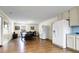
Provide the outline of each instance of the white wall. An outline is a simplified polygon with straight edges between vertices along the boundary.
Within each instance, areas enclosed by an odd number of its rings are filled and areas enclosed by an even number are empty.
[[[16,26],[20,26],[20,30],[16,30],[14,29],[15,32],[19,34],[20,34],[21,30],[23,26],[26,27],[25,29],[27,32],[30,31],[30,27],[33,26],[34,26],[35,31],[39,32],[39,25],[37,24],[32,23],[34,24],[27,24],[26,22],[24,23],[20,23],[16,22],[16,24],[14,21],[14,28]]]
[[[1,36],[2,37],[0,41],[2,41],[0,42],[1,43],[1,45],[3,45],[9,42],[8,42],[11,39],[11,36],[12,35],[11,32],[9,28],[10,28],[10,23],[9,23],[10,18],[2,10],[0,10],[0,15],[2,19],[1,20],[2,20],[2,24],[1,24],[1,31],[0,32],[2,32],[2,33],[0,33],[1,34]],[[4,28],[4,21],[8,23],[9,26],[8,29]],[[1,42],[2,42],[2,43]]]
[[[2,40],[1,31],[1,16],[0,19],[0,46],[1,44],[1,38]]]

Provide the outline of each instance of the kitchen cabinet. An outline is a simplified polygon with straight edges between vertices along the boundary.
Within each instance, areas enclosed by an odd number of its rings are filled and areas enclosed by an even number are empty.
[[[67,47],[73,49],[75,49],[75,36],[73,35],[67,35]]]
[[[71,34],[73,35],[67,35],[67,47],[77,51],[79,51],[79,35],[74,34],[76,35]]]
[[[79,36],[77,36],[76,39],[76,50],[78,50],[79,52]]]
[[[71,9],[70,12],[70,26],[79,26],[79,7],[75,7]]]

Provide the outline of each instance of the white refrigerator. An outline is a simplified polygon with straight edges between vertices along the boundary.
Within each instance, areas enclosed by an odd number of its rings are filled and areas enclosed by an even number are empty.
[[[58,21],[53,24],[52,31],[52,43],[59,46],[63,48],[66,48],[66,34],[70,33],[69,21],[65,20],[62,20]]]

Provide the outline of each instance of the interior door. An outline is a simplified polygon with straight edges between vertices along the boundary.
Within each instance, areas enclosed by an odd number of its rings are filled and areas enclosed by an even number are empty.
[[[47,39],[49,34],[49,27],[45,25],[43,25],[42,28],[42,37],[43,39]]]

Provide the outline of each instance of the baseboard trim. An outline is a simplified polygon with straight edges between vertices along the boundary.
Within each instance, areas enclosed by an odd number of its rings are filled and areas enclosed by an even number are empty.
[[[45,39],[48,40],[53,41],[51,39],[47,38]],[[41,39],[43,38],[38,38]]]
[[[75,49],[67,47],[66,48],[71,50],[75,50]]]
[[[66,48],[62,48],[64,47],[58,45],[54,43],[53,44],[53,45],[59,48],[64,49]]]
[[[75,49],[67,47],[66,46],[67,49],[73,51],[77,53],[79,53],[79,51]]]
[[[4,41],[3,46],[4,46],[10,42],[12,40],[10,39],[6,41]]]

